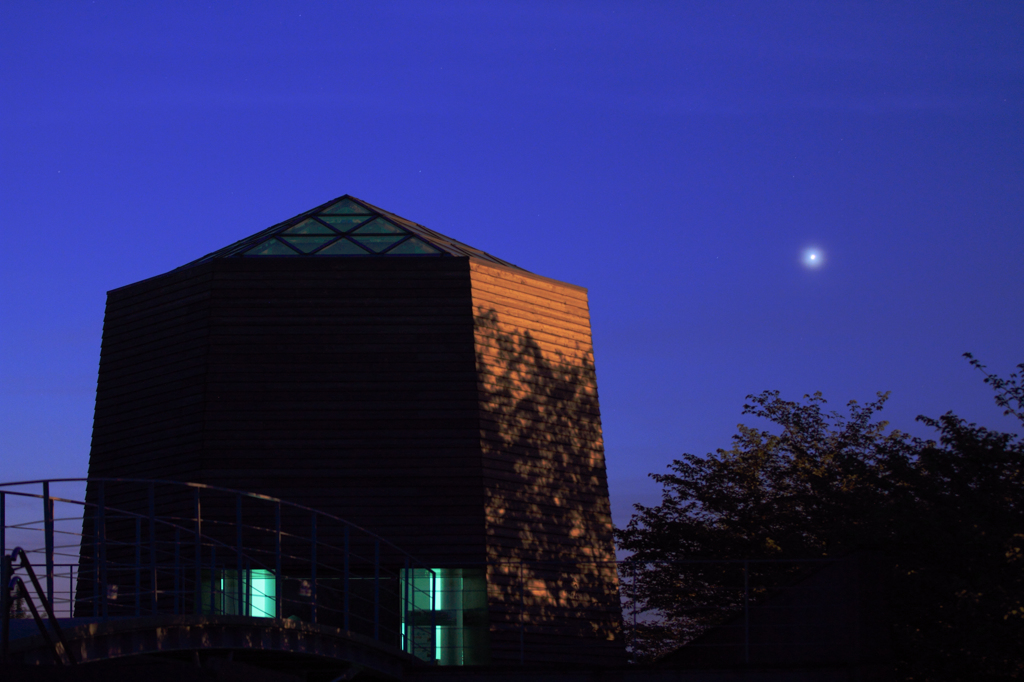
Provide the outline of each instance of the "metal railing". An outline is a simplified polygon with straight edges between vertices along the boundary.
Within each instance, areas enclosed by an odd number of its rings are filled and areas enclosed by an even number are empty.
[[[24,546],[24,556],[42,571],[41,592],[58,617],[100,619],[157,615],[236,615],[257,618],[287,618],[333,626],[385,643],[430,661],[435,652],[419,650],[416,643],[431,639],[418,630],[433,629],[432,611],[414,581],[402,579],[415,573],[431,575],[432,569],[383,538],[338,517],[269,496],[201,484],[137,479],[96,478],[39,480],[0,484],[0,547]],[[8,589],[2,591],[4,610],[17,612],[18,602]]]
[[[9,656],[11,608],[7,605],[8,597],[12,594],[28,608],[39,632],[46,642],[57,664],[62,665],[72,665],[76,663],[74,656],[68,645],[50,602],[46,597],[28,557],[22,548],[16,547],[9,556],[5,552],[0,559],[0,584],[8,587],[0,595],[0,662],[7,664]],[[22,577],[15,573],[19,567],[28,578],[47,617],[47,622],[43,621],[32,597]],[[20,565],[14,564],[20,558]]]
[[[698,560],[675,562],[671,572],[633,561],[495,561],[450,570],[427,566],[383,538],[335,516],[272,497],[194,483],[106,478],[45,480],[0,484],[0,544],[7,555],[16,545],[39,574],[39,604],[46,603],[57,618],[105,619],[157,615],[244,616],[254,618],[288,618],[336,627],[384,643],[428,661],[469,657],[471,638],[507,633],[504,641],[517,640],[519,661],[531,661],[531,647],[544,645],[554,627],[566,632],[575,623],[587,637],[624,642],[637,660],[645,651],[644,633],[675,628],[666,641],[708,651],[724,651],[739,662],[754,662],[769,648],[823,649],[826,628],[808,630],[806,623],[822,623],[822,613],[851,608],[829,582],[801,582],[830,561]],[[3,612],[28,618],[24,594],[0,590]],[[679,596],[670,612],[658,595]],[[451,589],[456,569],[464,587]]]

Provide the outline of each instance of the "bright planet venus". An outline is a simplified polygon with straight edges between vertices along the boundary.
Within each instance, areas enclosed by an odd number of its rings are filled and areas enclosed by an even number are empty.
[[[813,269],[821,266],[824,262],[824,256],[820,249],[811,247],[804,250],[802,254],[802,261],[805,267]]]

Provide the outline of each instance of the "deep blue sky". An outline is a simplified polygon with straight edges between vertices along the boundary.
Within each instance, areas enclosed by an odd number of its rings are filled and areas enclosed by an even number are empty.
[[[1003,375],[1024,359],[1024,5],[1018,2],[947,3],[419,2],[5,2],[0,7],[0,434],[4,479],[86,475],[105,291],[161,273],[343,193],[352,194],[543,275],[588,287],[615,521],[625,524],[632,502],[652,502],[659,491],[645,477],[685,451],[699,454],[729,444],[746,394],[775,388],[792,398],[820,389],[835,407],[891,389],[887,416],[896,427],[925,435],[913,416],[951,411],[995,428],[1014,429],[960,354],[968,349]],[[815,271],[802,267],[799,254],[808,245],[821,248],[827,261]]]

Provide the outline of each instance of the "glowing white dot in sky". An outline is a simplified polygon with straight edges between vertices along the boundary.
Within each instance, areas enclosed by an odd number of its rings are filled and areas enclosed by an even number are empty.
[[[824,256],[820,249],[811,247],[804,250],[802,256],[802,261],[805,266],[809,268],[819,268],[824,262]]]

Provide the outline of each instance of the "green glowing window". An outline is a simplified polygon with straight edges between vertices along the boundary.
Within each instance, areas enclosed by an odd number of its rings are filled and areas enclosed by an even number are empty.
[[[381,253],[401,239],[401,236],[363,236],[361,235],[357,238],[353,238],[353,240],[369,249],[375,253]]]
[[[311,253],[321,246],[333,240],[336,236],[332,234],[330,237],[316,236],[297,236],[281,237],[282,240],[306,254]]]
[[[354,230],[354,234],[407,234],[407,231],[382,218],[378,218]]]
[[[292,227],[284,231],[282,234],[309,235],[333,235],[334,233],[331,229],[314,219],[307,219]]]
[[[271,239],[245,252],[243,255],[250,256],[286,255],[291,256],[298,255],[297,252],[276,239]]]
[[[414,569],[403,571],[400,587],[400,593],[403,605],[402,616],[403,649],[407,652],[429,662],[437,661],[440,665],[482,665],[490,662],[488,629],[486,580],[483,569],[436,568],[432,569]]]
[[[329,214],[339,214],[343,215],[360,214],[368,214],[372,212],[365,207],[348,199],[344,199],[324,210],[322,213]]]
[[[422,240],[415,237],[412,237],[398,245],[389,251],[389,255],[396,254],[416,255],[437,254],[441,253],[439,250]]]
[[[326,255],[369,255],[368,251],[348,239],[343,238],[327,246],[316,253],[317,256]]]
[[[333,227],[342,232],[347,231],[370,219],[373,216],[322,216],[319,218]]]
[[[243,602],[239,604],[239,573],[235,570],[204,571],[202,578],[201,613],[213,615],[240,615],[271,618],[276,617],[276,582],[273,572],[265,569],[254,569],[241,571],[241,595]]]

